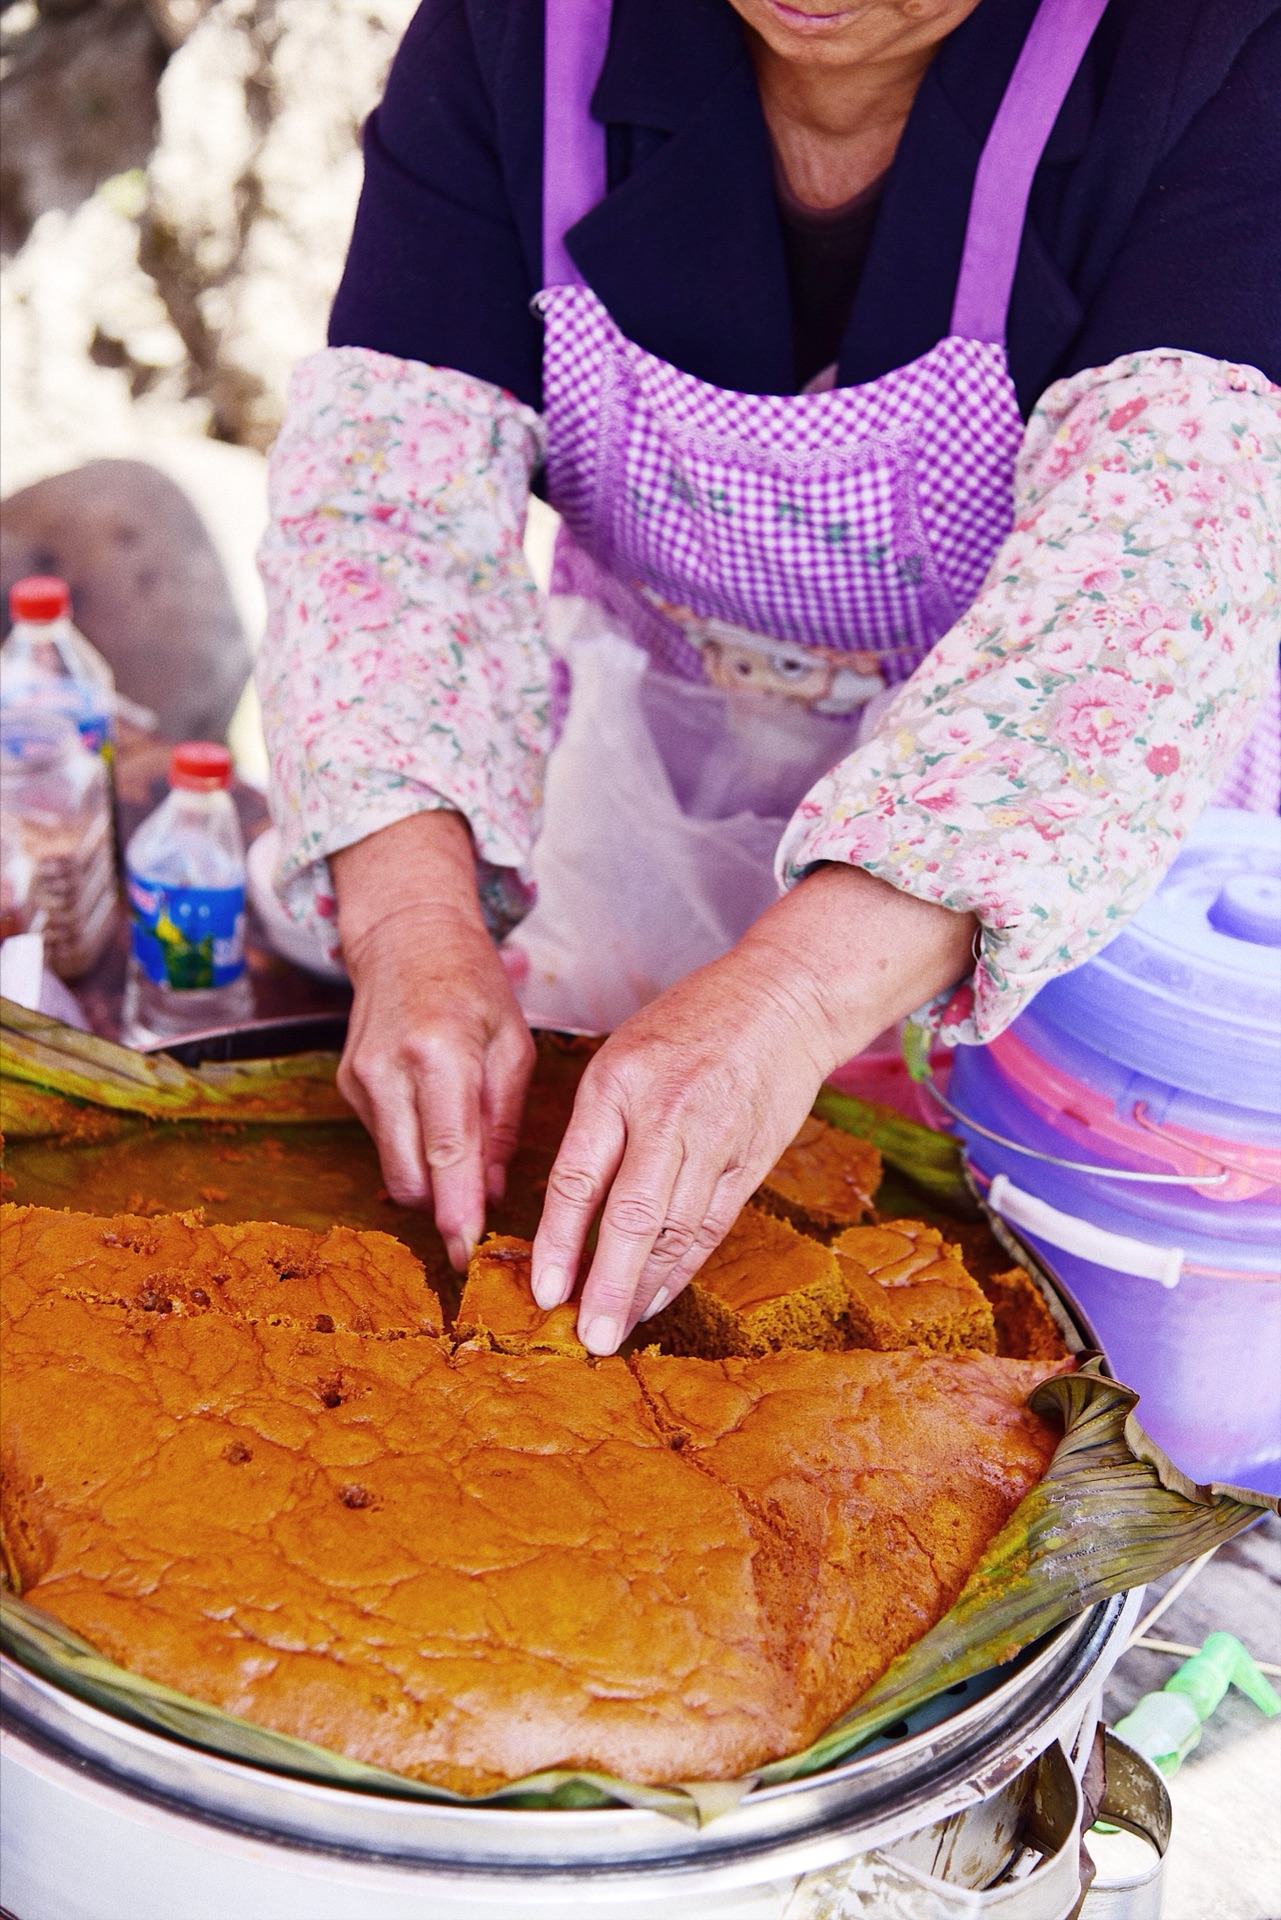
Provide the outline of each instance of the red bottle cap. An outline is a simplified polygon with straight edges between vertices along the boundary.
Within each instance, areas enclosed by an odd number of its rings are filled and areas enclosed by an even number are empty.
[[[177,745],[171,756],[168,778],[171,788],[206,792],[229,788],[233,778],[233,766],[231,754],[225,747],[214,743],[194,741]]]
[[[30,576],[19,580],[10,589],[9,606],[12,619],[16,621],[49,622],[69,614],[71,610],[71,597],[67,583],[54,576]]]

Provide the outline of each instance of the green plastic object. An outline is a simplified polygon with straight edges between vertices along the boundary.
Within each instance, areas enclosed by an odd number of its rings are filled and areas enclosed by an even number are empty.
[[[1231,1685],[1235,1685],[1269,1718],[1281,1713],[1281,1700],[1239,1639],[1223,1631],[1210,1635],[1199,1652],[1178,1668],[1161,1691],[1144,1694],[1131,1713],[1118,1722],[1114,1732],[1170,1777],[1199,1742],[1202,1726],[1217,1709]]]
[[[909,1020],[904,1023],[902,1034],[902,1049],[909,1076],[914,1083],[921,1084],[930,1077],[930,1052],[935,1040],[933,1034],[914,1020]]]

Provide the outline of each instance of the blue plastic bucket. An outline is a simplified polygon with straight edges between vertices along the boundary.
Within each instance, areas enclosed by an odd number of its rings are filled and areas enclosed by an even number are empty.
[[[1140,1392],[1144,1427],[1192,1477],[1281,1492],[1281,820],[1214,808],[1204,816],[1161,887],[1117,939],[1092,961],[1045,987],[1010,1031],[990,1047],[957,1049],[948,1092],[971,1158],[996,1209],[1037,1245],[1097,1328],[1116,1374]]]

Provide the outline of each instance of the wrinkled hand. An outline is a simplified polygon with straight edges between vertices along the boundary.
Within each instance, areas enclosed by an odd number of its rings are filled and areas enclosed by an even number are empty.
[[[824,867],[764,914],[734,950],[671,988],[621,1026],[587,1067],[550,1181],[534,1249],[532,1283],[538,1304],[549,1308],[571,1297],[591,1221],[602,1207],[597,1245],[579,1308],[579,1336],[594,1354],[612,1353],[637,1322],[660,1310],[692,1277],[799,1129],[825,1076],[895,1020],[959,978],[968,966],[973,920],[908,897],[856,869]]]
[[[661,1309],[696,1272],[799,1128],[827,1069],[821,1018],[805,998],[731,956],[699,970],[628,1020],[592,1060],[579,1088],[572,1119],[552,1173],[535,1246],[533,1291],[541,1306],[559,1304],[572,1290],[588,1226],[608,1194],[579,1317],[579,1335],[593,1353],[612,1353],[636,1322]]]
[[[522,1108],[534,1058],[533,1042],[476,902],[474,866],[467,829],[455,815],[432,812],[383,830],[333,858],[343,950],[354,988],[353,1012],[338,1076],[339,1089],[375,1138],[388,1194],[400,1204],[432,1210],[454,1268],[462,1269],[484,1229],[485,1202],[502,1196],[507,1164],[517,1144]]]

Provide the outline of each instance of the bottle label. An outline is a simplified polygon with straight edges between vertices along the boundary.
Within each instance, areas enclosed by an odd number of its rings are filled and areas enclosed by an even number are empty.
[[[100,705],[98,695],[78,682],[70,680],[41,680],[25,683],[20,679],[11,679],[5,688],[4,704],[6,708],[26,707],[64,715],[74,723],[85,747],[110,761],[114,751],[114,714]]]
[[[77,722],[82,741],[89,750],[102,755],[111,764],[114,753],[110,716],[99,714],[80,718]]]
[[[130,870],[126,876],[131,915],[131,947],[139,967],[152,981],[178,991],[208,990],[231,984],[244,973],[245,890],[243,886],[231,888],[166,887],[147,882]]]

